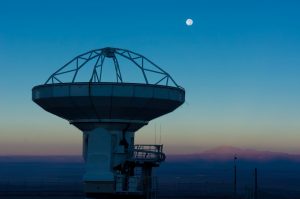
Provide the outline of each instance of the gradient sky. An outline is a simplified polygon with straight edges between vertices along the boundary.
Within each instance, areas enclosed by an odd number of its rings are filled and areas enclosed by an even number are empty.
[[[159,0],[113,1],[88,0],[84,1],[64,1],[60,0],[38,1],[29,0],[25,1],[2,0],[0,6],[0,155],[15,154],[25,155],[74,154],[81,154],[81,132],[64,120],[46,112],[31,101],[31,87],[44,82],[50,74],[77,55],[89,50],[110,46],[128,49],[146,56],[171,74],[177,82],[186,89],[186,103],[176,111],[153,121],[137,133],[136,143],[155,143],[155,126],[157,130],[157,142],[159,142],[159,130],[161,125],[161,140],[165,145],[166,153],[195,153],[222,145],[230,145],[239,147],[295,153],[300,153],[300,20],[300,1],[245,1],[201,0],[163,1]],[[194,25],[189,27],[184,24],[187,18],[194,19]]]

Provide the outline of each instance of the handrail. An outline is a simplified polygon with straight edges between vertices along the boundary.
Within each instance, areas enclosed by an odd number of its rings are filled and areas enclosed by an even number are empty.
[[[130,157],[129,159],[133,161],[136,161],[141,162],[139,161],[148,162],[156,162],[158,163],[164,161],[166,157],[164,153],[162,152],[163,146],[164,145],[134,145],[134,147],[130,149]]]

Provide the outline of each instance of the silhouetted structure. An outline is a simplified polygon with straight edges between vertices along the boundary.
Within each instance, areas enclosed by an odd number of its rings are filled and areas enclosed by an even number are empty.
[[[237,196],[237,169],[236,171],[237,167],[236,169],[236,163],[237,157],[235,154],[234,159],[234,198],[238,197]]]
[[[162,145],[134,145],[134,138],[135,132],[151,120],[173,111],[185,101],[185,90],[179,86],[168,73],[143,56],[128,50],[116,48],[103,48],[97,50],[93,50],[77,56],[50,76],[45,84],[34,87],[32,91],[33,101],[47,111],[67,120],[83,132],[83,155],[86,166],[86,171],[84,176],[85,192],[88,197],[115,198],[151,198],[154,192],[152,168],[158,166],[165,158]],[[112,68],[113,79],[105,80],[104,71]],[[123,61],[131,63],[134,67],[126,69],[127,73],[122,73],[122,67],[129,65]],[[108,59],[112,60],[113,66],[104,68],[104,62]],[[140,76],[133,75],[131,69],[137,69]],[[137,82],[129,80],[131,76],[141,79]],[[90,67],[90,70],[83,70]],[[65,81],[64,77],[69,79]]]
[[[258,199],[258,190],[257,175],[257,168],[255,168],[254,173],[254,199]]]

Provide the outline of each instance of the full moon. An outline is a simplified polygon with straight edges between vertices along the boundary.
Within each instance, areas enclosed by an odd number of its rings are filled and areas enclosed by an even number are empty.
[[[193,25],[193,20],[189,18],[189,19],[186,20],[186,25],[189,26]]]

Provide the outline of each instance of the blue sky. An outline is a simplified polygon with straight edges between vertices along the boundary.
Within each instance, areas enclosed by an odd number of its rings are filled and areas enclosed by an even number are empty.
[[[31,87],[44,82],[50,74],[77,55],[89,50],[109,46],[129,49],[144,55],[170,73],[178,83],[186,89],[186,103],[176,111],[152,122],[137,133],[137,143],[153,143],[155,138],[155,127],[162,126],[162,140],[168,153],[194,153],[210,148],[222,145],[231,145],[241,147],[296,153],[300,153],[300,107],[299,103],[300,73],[300,4],[296,1],[179,1],[91,1],[15,1],[0,1],[0,87],[1,91],[0,110],[0,154],[80,154],[81,133],[65,121],[44,111],[31,101]],[[187,27],[184,21],[191,17],[194,21],[193,26]]]

